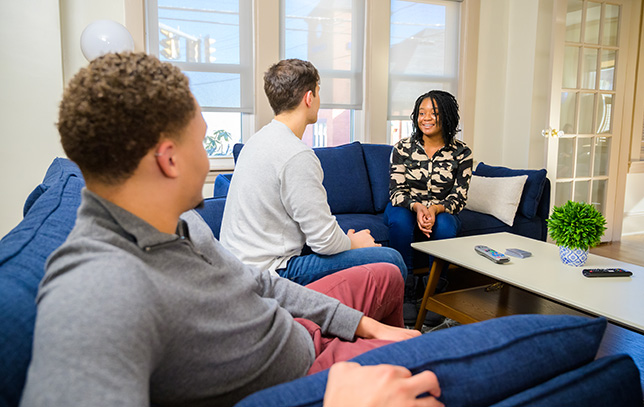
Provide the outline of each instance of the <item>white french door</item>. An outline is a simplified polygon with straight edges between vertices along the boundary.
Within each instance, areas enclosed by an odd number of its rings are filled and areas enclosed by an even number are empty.
[[[543,130],[548,139],[547,169],[553,183],[552,205],[559,206],[569,200],[591,203],[606,217],[608,229],[604,235],[603,241],[612,240],[615,221],[621,221],[621,216],[615,217],[615,198],[617,187],[617,164],[619,160],[621,137],[630,138],[630,134],[623,134],[621,125],[624,106],[626,67],[628,56],[628,33],[632,0],[595,1],[585,0],[556,0],[555,5],[555,20],[553,38],[551,107],[549,123],[550,129]]]

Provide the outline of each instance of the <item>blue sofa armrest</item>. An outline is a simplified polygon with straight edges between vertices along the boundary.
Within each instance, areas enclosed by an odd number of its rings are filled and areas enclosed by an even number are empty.
[[[226,174],[220,174],[216,177],[214,182],[213,197],[216,198],[226,198],[231,182],[233,173],[228,173]]]
[[[204,220],[211,228],[216,239],[219,240],[220,236],[220,232],[224,208],[225,208],[226,198],[219,198],[209,198],[204,200],[204,206],[196,210]]]

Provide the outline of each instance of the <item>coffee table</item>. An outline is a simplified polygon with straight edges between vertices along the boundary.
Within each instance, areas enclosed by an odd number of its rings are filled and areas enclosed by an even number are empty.
[[[644,334],[644,267],[590,254],[584,267],[573,267],[561,263],[557,245],[507,233],[496,233],[441,240],[411,243],[413,248],[435,257],[415,328],[421,328],[428,309],[462,323],[471,323],[506,315],[531,313],[546,314],[575,314],[601,316],[616,324]],[[435,290],[445,261],[488,276],[505,283],[498,289],[491,285],[435,294]],[[504,254],[507,248],[518,248],[531,252],[533,256],[523,259],[511,256],[509,263],[497,264],[476,253],[474,249],[475,245],[485,245]],[[609,267],[622,268],[633,272],[632,277],[610,278],[586,278],[580,271],[585,268],[605,268]]]

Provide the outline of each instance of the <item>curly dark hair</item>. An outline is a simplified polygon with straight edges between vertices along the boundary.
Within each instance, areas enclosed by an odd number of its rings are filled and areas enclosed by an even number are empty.
[[[264,75],[264,89],[275,115],[291,110],[297,107],[306,92],[311,91],[315,97],[316,87],[320,80],[319,73],[313,64],[307,61],[303,61],[298,59],[286,59],[272,65]]]
[[[57,124],[63,148],[68,157],[78,165],[87,180],[96,180],[106,184],[117,184],[129,178],[138,166],[142,158],[158,143],[163,131],[169,137],[178,137],[177,133],[186,126],[195,113],[196,105],[189,87],[188,78],[175,66],[159,61],[156,57],[141,53],[127,53],[107,54],[92,61],[89,66],[80,70],[71,80],[65,90],[59,109],[59,119]]]
[[[443,138],[445,145],[449,145],[460,130],[458,126],[460,120],[458,103],[455,97],[451,94],[447,92],[439,90],[433,90],[422,95],[416,100],[412,114],[410,116],[412,122],[413,130],[411,137],[421,141],[423,135],[418,126],[418,118],[420,105],[426,98],[430,98],[434,110],[438,112],[436,121],[441,125]]]

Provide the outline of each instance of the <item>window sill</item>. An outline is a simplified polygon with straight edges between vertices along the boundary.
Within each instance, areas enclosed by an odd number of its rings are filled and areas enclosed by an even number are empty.
[[[232,172],[234,169],[234,159],[231,157],[210,157],[210,172]]]

